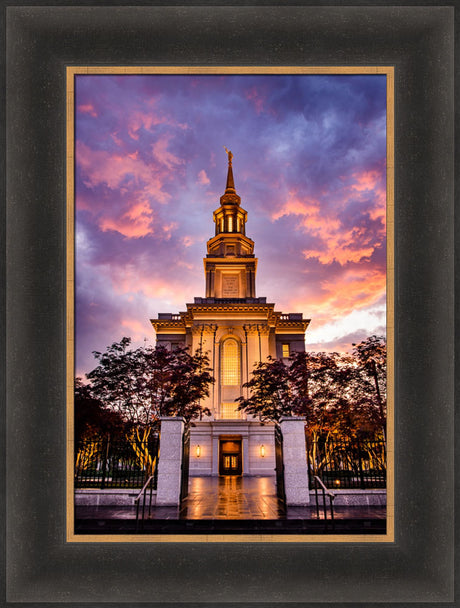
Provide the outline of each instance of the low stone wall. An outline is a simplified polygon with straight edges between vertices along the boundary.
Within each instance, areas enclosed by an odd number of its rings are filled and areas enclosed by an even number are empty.
[[[80,489],[75,491],[75,505],[80,506],[133,506],[135,498],[138,494],[138,490],[112,489],[103,490],[89,489]],[[334,506],[386,506],[386,491],[381,489],[374,490],[344,489],[342,490],[334,490],[335,497],[334,502]],[[310,489],[310,505],[315,505],[315,491]],[[156,490],[152,491],[152,505],[156,505]],[[322,493],[318,491],[320,501],[322,501]]]
[[[134,501],[140,490],[124,489],[109,489],[105,490],[95,489],[79,489],[75,491],[75,506],[134,506]],[[155,489],[152,493],[152,505],[154,505],[156,501],[156,493]],[[149,498],[149,491],[147,494],[147,502]]]
[[[334,502],[334,506],[386,506],[386,490],[382,489],[371,490],[349,489],[343,489],[337,490],[332,490],[335,495]],[[310,489],[310,504],[315,504],[315,491]],[[321,490],[318,490],[318,495],[322,505],[322,494]]]

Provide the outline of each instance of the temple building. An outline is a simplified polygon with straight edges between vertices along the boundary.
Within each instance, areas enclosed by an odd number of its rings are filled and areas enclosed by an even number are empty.
[[[247,213],[241,206],[241,199],[235,191],[231,154],[228,150],[228,172],[225,192],[220,198],[220,205],[214,212],[215,235],[207,241],[207,254],[204,259],[205,297],[195,297],[193,303],[186,304],[186,311],[178,313],[161,313],[151,322],[155,330],[157,343],[173,349],[178,346],[189,346],[192,353],[200,347],[209,355],[215,381],[202,405],[210,409],[211,415],[195,422],[191,430],[190,475],[198,476],[221,475],[275,475],[274,424],[262,423],[258,419],[237,410],[236,397],[249,394],[243,385],[250,378],[254,365],[270,356],[287,359],[294,351],[305,351],[305,332],[309,324],[301,313],[284,313],[276,311],[274,303],[266,303],[266,297],[256,297],[256,283],[257,259],[254,254],[254,243],[246,234]]]

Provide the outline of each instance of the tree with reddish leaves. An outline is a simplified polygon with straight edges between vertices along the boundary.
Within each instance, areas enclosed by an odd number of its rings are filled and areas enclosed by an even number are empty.
[[[278,360],[269,356],[265,362],[258,362],[255,366],[251,378],[243,387],[250,389],[250,396],[246,398],[242,397],[238,397],[239,404],[237,409],[257,417],[262,421],[274,421],[278,422],[282,416],[293,415],[293,409],[291,397],[291,388],[288,373],[288,369],[282,360]]]
[[[90,385],[91,395],[102,403],[104,407],[119,414],[127,424],[138,429],[158,427],[160,416],[182,416],[188,422],[210,411],[202,407],[201,400],[209,394],[209,386],[214,382],[209,365],[209,357],[198,350],[192,356],[185,347],[171,351],[162,346],[144,348],[130,349],[131,338],[123,338],[119,343],[115,343],[108,347],[105,353],[95,352],[95,358],[99,361],[99,365],[87,375]]]
[[[256,365],[251,378],[244,386],[250,389],[249,398],[240,397],[238,408],[263,420],[279,421],[282,416],[298,415],[306,417],[306,428],[309,435],[313,440],[330,436],[351,438],[360,435],[372,435],[383,431],[385,423],[385,412],[383,399],[384,381],[384,351],[379,341],[379,349],[365,349],[365,345],[374,345],[376,341],[371,338],[362,343],[363,347],[351,355],[335,353],[311,353],[303,352],[295,353],[291,356],[287,365],[281,360],[269,359]],[[378,383],[379,393],[375,389],[372,363],[363,364],[361,357],[375,351],[381,354],[377,363],[379,372]]]

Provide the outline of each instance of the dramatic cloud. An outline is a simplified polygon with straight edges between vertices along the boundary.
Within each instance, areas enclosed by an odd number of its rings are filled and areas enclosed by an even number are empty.
[[[254,241],[258,259],[257,294],[276,304],[278,310],[302,312],[312,320],[305,343],[310,350],[351,350],[351,343],[385,330],[386,234],[386,93],[384,76],[116,76],[81,75],[76,77],[76,311],[77,373],[87,372],[96,364],[91,354],[129,334],[138,345],[155,339],[149,320],[160,312],[179,312],[196,296],[204,296],[203,258],[206,253],[206,241],[214,235],[213,213],[225,188],[227,162],[224,145],[233,151],[236,188],[248,213],[247,233]]]

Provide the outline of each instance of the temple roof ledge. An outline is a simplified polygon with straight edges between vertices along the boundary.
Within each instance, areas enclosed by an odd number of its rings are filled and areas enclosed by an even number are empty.
[[[267,304],[266,297],[256,297],[234,298],[228,298],[206,297],[194,297],[194,304],[220,304],[224,303],[237,304]]]

